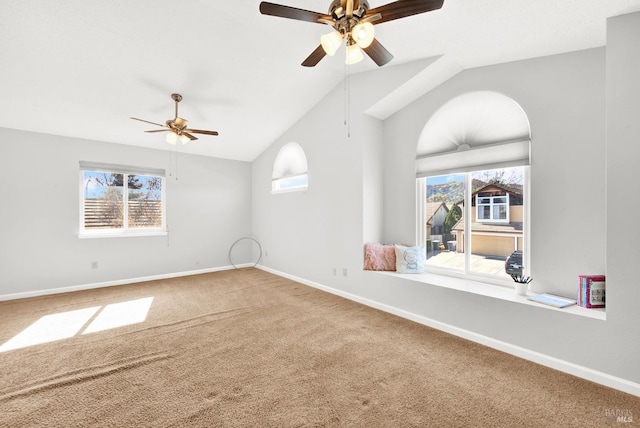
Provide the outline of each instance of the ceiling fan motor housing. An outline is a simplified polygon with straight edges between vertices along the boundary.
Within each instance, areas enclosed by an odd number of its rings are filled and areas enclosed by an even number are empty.
[[[184,130],[186,127],[187,129],[188,121],[182,118],[178,117],[174,118],[176,119],[166,121],[167,126],[168,126],[173,130],[178,132]]]
[[[356,2],[354,5],[354,9],[351,18],[348,17],[344,6],[345,2],[344,0],[334,0],[330,6],[329,13],[334,19],[333,27],[337,31],[350,43],[350,38],[351,31],[366,14],[369,9],[369,5],[367,1],[363,0],[358,3]],[[356,10],[355,6],[358,6]]]
[[[329,8],[329,14],[333,16],[337,20],[345,15],[345,8],[346,0],[334,0],[331,4]],[[367,0],[361,0],[360,2],[354,1],[354,7],[353,14],[360,18],[364,16],[369,9],[369,5]]]

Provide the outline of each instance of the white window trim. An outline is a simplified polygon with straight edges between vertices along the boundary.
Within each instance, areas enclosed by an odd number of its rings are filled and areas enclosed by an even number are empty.
[[[79,178],[79,231],[77,236],[81,239],[96,238],[131,237],[164,236],[168,235],[166,205],[166,191],[165,170],[153,168],[120,165],[95,162],[80,161]],[[84,171],[96,171],[114,173],[120,173],[125,175],[138,175],[157,176],[162,178],[162,226],[158,228],[128,229],[128,216],[124,215],[122,229],[85,230],[84,225]],[[127,184],[128,180],[124,178],[123,203],[126,211],[128,197]]]
[[[118,231],[114,230],[90,231],[82,231],[77,234],[79,239],[108,238],[121,238],[159,236],[164,236],[168,235],[168,230],[150,229],[143,231]]]

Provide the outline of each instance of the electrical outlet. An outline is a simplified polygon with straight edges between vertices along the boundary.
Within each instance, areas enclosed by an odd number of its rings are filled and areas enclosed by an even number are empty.
[[[92,261],[91,264],[91,269],[98,269],[98,262],[96,261]]]
[[[347,268],[343,268],[343,276],[345,277],[349,276],[347,274]]]
[[[333,268],[332,271],[332,275],[335,276],[337,275],[337,268]]]

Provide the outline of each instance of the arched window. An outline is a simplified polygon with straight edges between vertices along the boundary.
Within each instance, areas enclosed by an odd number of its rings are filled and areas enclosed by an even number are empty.
[[[456,172],[472,169],[482,165],[499,166],[525,165],[529,163],[529,145],[531,136],[528,118],[519,104],[512,99],[500,93],[489,91],[478,91],[464,94],[452,99],[435,112],[423,129],[418,142],[416,164],[418,176],[425,176],[450,170]]]
[[[308,187],[308,181],[307,162],[305,154],[301,146],[293,141],[284,145],[280,150],[274,162],[272,177],[272,193],[300,190],[306,190]]]
[[[416,161],[416,174],[418,182],[418,239],[427,245],[427,269],[437,271],[493,278],[499,281],[511,282],[510,274],[524,275],[528,272],[527,235],[528,167],[530,160],[530,130],[528,118],[518,103],[503,94],[489,91],[478,91],[464,94],[452,99],[435,112],[424,127],[417,144]],[[519,259],[511,266],[507,260],[513,255]]]

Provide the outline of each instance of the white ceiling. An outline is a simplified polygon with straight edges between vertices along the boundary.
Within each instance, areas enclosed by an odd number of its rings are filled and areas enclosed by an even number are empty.
[[[128,119],[133,116],[161,123],[174,117],[174,106],[169,94],[181,92],[180,116],[189,119],[192,128],[219,130],[220,137],[205,136],[179,149],[184,152],[247,161],[253,160],[344,78],[343,49],[333,57],[326,57],[313,69],[299,65],[319,44],[319,37],[330,30],[327,26],[259,14],[259,1],[184,0],[180,1],[154,0],[0,0],[0,92],[2,96],[0,126],[45,133],[161,149],[169,148],[162,135],[142,132],[155,127]],[[396,58],[385,67],[440,55],[463,68],[467,68],[606,45],[606,18],[640,10],[640,0],[446,0],[441,10],[376,25],[376,37]],[[331,0],[272,0],[276,3],[326,13]],[[349,74],[377,68],[368,57],[361,63],[350,67]],[[369,0],[372,9],[391,1]]]

